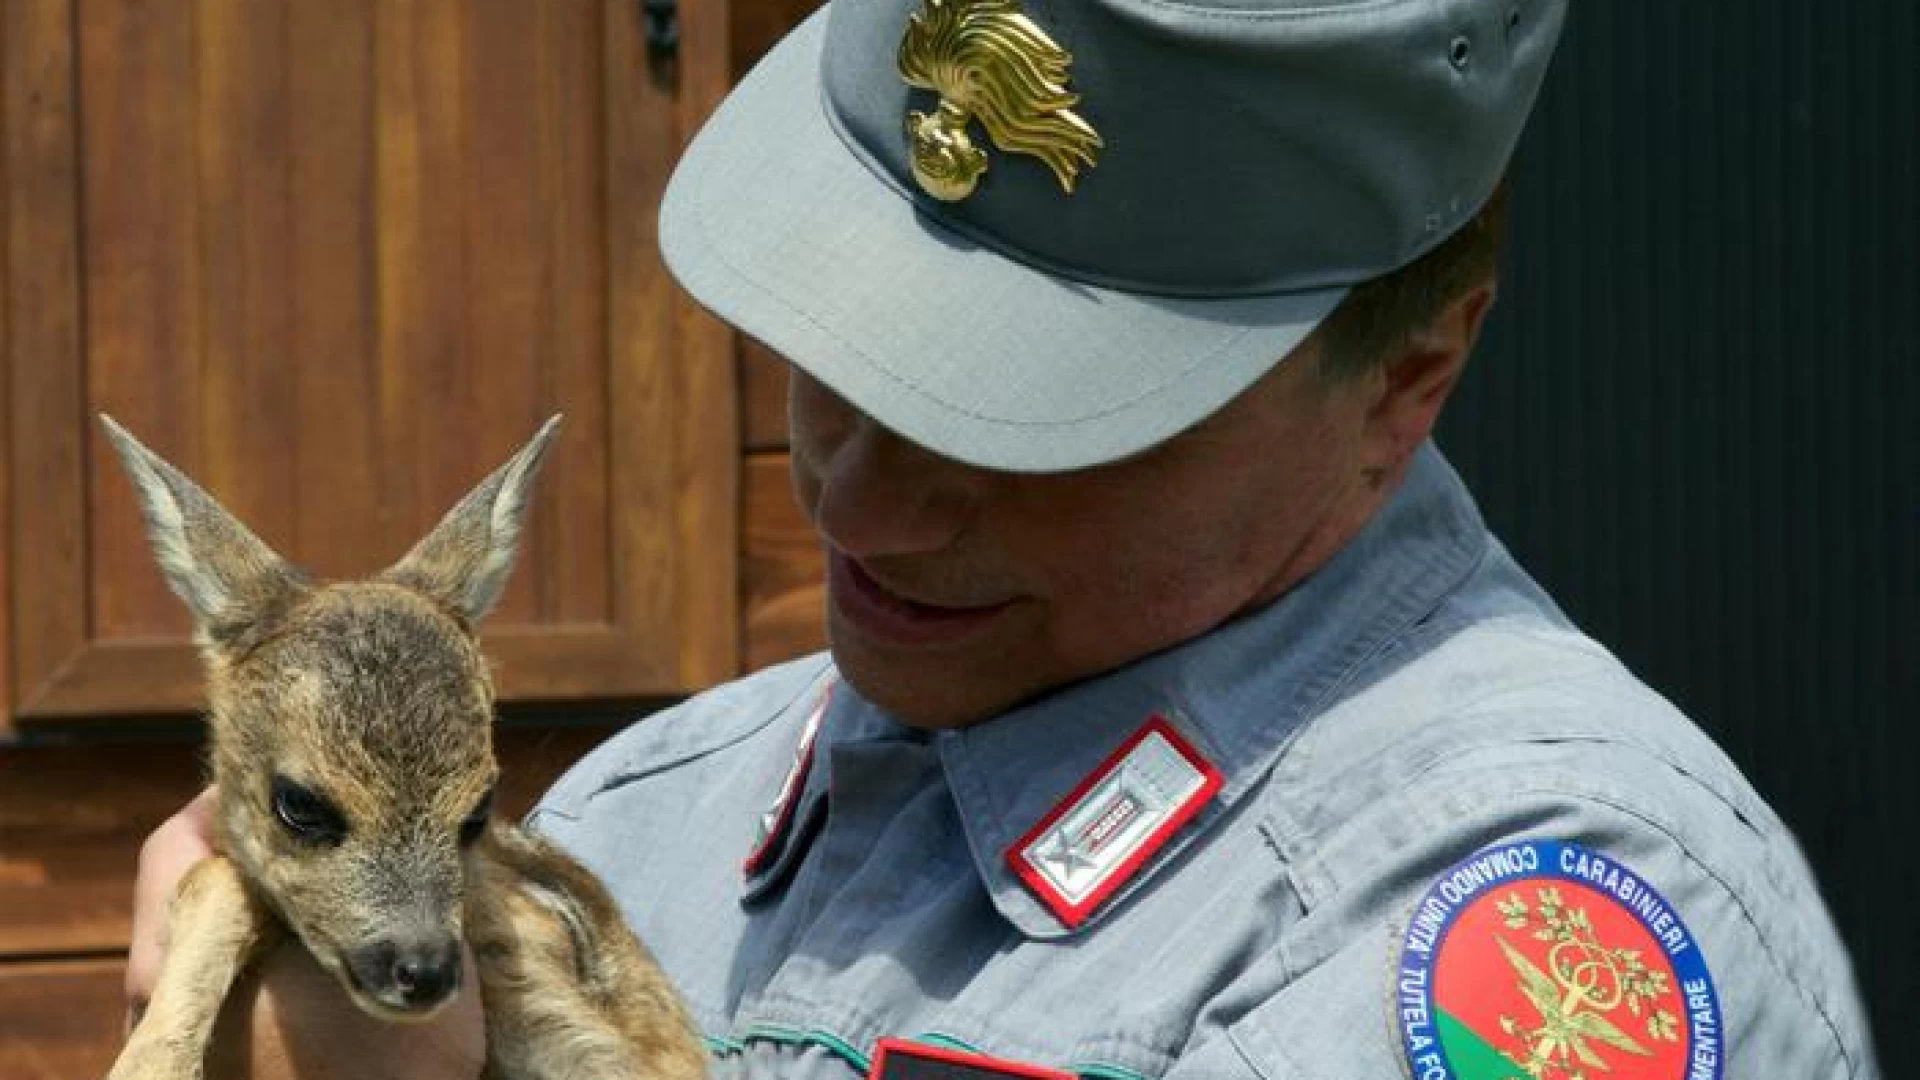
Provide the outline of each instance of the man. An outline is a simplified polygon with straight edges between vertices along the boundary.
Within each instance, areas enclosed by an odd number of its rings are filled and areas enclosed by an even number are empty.
[[[688,153],[662,209],[662,249],[693,295],[794,363],[790,408],[795,492],[827,545],[830,651],[715,690],[621,735],[572,770],[532,818],[601,874],[687,999],[724,1076],[1418,1077],[1868,1077],[1876,1075],[1846,960],[1792,839],[1719,750],[1566,620],[1492,538],[1428,436],[1492,303],[1502,175],[1565,15],[1558,0],[1249,2],[1245,0],[846,0],[799,28],[736,91]],[[297,1062],[391,1063],[359,1034],[315,1047],[314,1025],[355,1023],[301,997],[297,971],[268,977]],[[164,896],[169,866],[197,854],[190,816],[150,843],[142,893]],[[402,1073],[458,1076],[471,1013],[448,1019],[450,1057]]]

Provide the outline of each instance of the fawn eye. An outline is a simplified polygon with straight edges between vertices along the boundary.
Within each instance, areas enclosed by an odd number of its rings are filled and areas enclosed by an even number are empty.
[[[344,839],[348,830],[343,815],[324,798],[315,792],[282,776],[275,775],[272,782],[272,803],[275,814],[282,825],[294,838],[308,843],[335,844]]]
[[[486,823],[490,815],[494,800],[494,792],[490,789],[481,799],[461,824],[459,837],[461,845],[470,845],[477,841],[484,831]]]

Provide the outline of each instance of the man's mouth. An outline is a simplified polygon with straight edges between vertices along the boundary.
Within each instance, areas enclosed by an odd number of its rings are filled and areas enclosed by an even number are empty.
[[[862,636],[884,644],[904,646],[934,646],[954,643],[975,632],[1013,604],[1009,599],[985,604],[952,606],[929,603],[906,597],[875,578],[859,561],[838,551],[830,551],[828,571],[830,598],[837,614]]]

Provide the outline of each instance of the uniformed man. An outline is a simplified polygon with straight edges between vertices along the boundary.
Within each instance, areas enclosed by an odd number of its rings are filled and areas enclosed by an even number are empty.
[[[799,27],[731,96],[686,155],[661,212],[665,257],[695,297],[790,360],[794,488],[826,545],[831,652],[756,674],[632,727],[572,770],[532,817],[603,876],[689,1002],[721,1076],[1376,1078],[1862,1078],[1876,1075],[1847,960],[1791,835],[1716,747],[1563,616],[1499,545],[1428,436],[1492,303],[1502,176],[1565,16],[1564,0],[845,0]],[[370,1053],[362,1031],[294,1055],[434,1076],[475,1047],[471,1013],[444,1021],[445,1041]],[[189,817],[156,840],[142,889],[163,896],[171,864],[196,854]],[[358,1022],[306,1001],[285,974],[275,1029]]]

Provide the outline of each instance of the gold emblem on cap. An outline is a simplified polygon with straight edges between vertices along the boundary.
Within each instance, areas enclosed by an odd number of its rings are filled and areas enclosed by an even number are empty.
[[[1104,144],[1096,131],[1072,109],[1080,97],[1066,89],[1071,57],[1021,11],[1017,0],[923,0],[921,10],[911,15],[898,54],[899,73],[908,84],[940,94],[939,106],[932,112],[911,111],[906,120],[914,178],[928,194],[944,201],[958,201],[970,195],[988,164],[986,151],[974,145],[967,130],[970,120],[978,118],[997,149],[1035,155],[1053,171],[1063,190],[1071,194],[1079,168],[1094,165],[1095,151]]]

